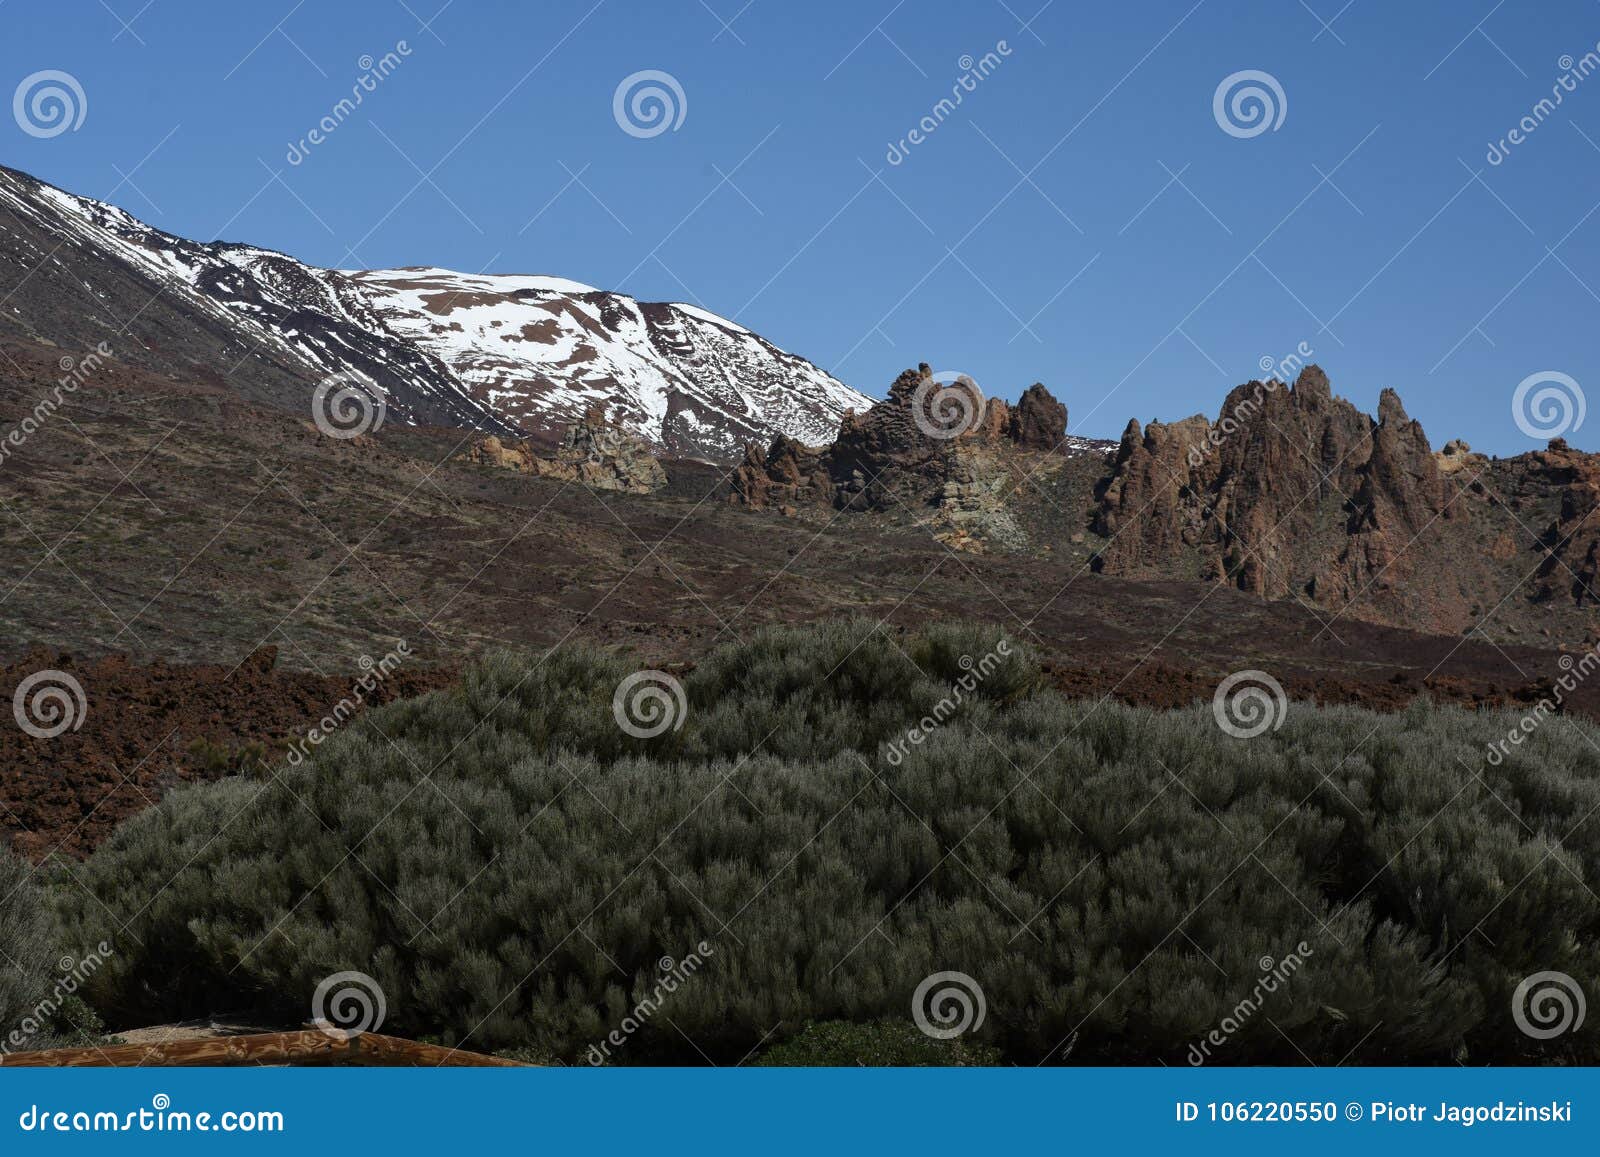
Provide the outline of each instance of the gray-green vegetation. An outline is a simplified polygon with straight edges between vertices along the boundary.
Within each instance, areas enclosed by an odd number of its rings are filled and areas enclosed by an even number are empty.
[[[710,655],[682,678],[688,707],[680,728],[638,740],[617,727],[611,696],[632,667],[619,657],[581,650],[485,659],[455,688],[365,713],[294,768],[174,791],[54,885],[63,943],[116,942],[85,995],[115,1025],[246,1009],[302,1021],[319,980],[342,969],[369,972],[387,996],[385,1031],[577,1061],[652,995],[663,967],[705,942],[713,952],[611,1051],[612,1063],[736,1061],[763,1047],[778,1059],[1120,1063],[1183,1063],[1196,1042],[1229,1023],[1212,1063],[1600,1062],[1594,1023],[1544,1041],[1519,1032],[1511,1003],[1519,981],[1538,971],[1600,977],[1600,735],[1589,725],[1552,717],[1496,767],[1483,754],[1512,718],[1419,704],[1397,716],[1293,703],[1281,728],[1247,741],[1221,732],[1207,703],[1173,713],[1060,699],[1018,645],[894,762],[885,757],[999,641],[992,629],[949,625],[904,635],[850,622],[770,631]],[[981,986],[987,1015],[951,1052],[906,1035],[913,991],[932,972],[962,971]],[[1303,963],[1243,1016],[1264,968],[1305,944]],[[32,944],[8,901],[2,926]]]

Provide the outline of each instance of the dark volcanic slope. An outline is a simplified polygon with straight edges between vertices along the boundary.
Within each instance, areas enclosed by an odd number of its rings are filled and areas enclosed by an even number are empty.
[[[196,310],[189,294],[172,294],[173,286],[136,263],[109,260],[103,250],[60,226],[52,216],[24,211],[20,201],[0,194],[0,289],[5,303],[0,310],[0,335],[9,340],[28,339],[59,347],[61,355],[77,358],[105,341],[123,363],[192,382],[229,383],[246,399],[286,409],[307,410],[313,375],[310,368],[279,348],[250,341],[222,311]],[[0,188],[31,203],[49,188],[20,173],[0,167]]]

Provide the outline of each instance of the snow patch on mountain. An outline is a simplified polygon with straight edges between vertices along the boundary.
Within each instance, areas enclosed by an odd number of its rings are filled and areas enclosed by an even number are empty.
[[[765,445],[779,433],[811,445],[830,442],[846,410],[869,408],[871,399],[736,323],[693,305],[643,302],[562,277],[464,273],[431,267],[340,271],[313,267],[280,253],[248,245],[194,242],[156,230],[113,205],[73,195],[0,167],[0,202],[74,244],[136,269],[165,293],[241,332],[244,348],[267,347],[314,378],[351,372],[370,380],[389,398],[391,416],[402,421],[443,420],[500,433],[554,432],[602,405],[612,419],[670,453],[731,461],[752,441]]]

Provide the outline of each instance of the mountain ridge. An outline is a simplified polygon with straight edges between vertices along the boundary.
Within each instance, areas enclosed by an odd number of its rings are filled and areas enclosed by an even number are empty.
[[[826,441],[847,411],[871,405],[871,399],[737,323],[690,304],[645,302],[556,276],[469,274],[423,266],[381,270],[323,269],[274,250],[239,242],[195,242],[150,226],[114,204],[72,194],[22,172],[0,166],[0,265],[19,269],[17,285],[45,274],[31,294],[8,293],[4,317],[31,337],[90,346],[110,329],[123,335],[126,359],[161,372],[227,376],[251,399],[302,412],[316,381],[337,376],[382,400],[386,419],[471,428],[487,434],[553,439],[596,405],[667,454],[733,461],[749,442],[782,434],[811,442]],[[93,311],[87,318],[72,318],[71,308],[87,299]]]

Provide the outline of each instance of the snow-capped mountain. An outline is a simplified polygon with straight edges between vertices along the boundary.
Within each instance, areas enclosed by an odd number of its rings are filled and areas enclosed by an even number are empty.
[[[113,205],[73,195],[0,166],[0,318],[67,349],[106,340],[122,356],[165,371],[220,375],[254,398],[304,412],[317,381],[338,373],[372,383],[383,396],[389,420],[466,426],[503,434],[550,434],[603,404],[611,417],[669,453],[731,460],[752,440],[764,444],[780,433],[812,445],[830,442],[846,409],[865,409],[872,400],[739,325],[691,305],[642,302],[559,277],[468,274],[433,268],[362,271],[321,269],[269,250],[229,243],[197,243],[154,229]]]

